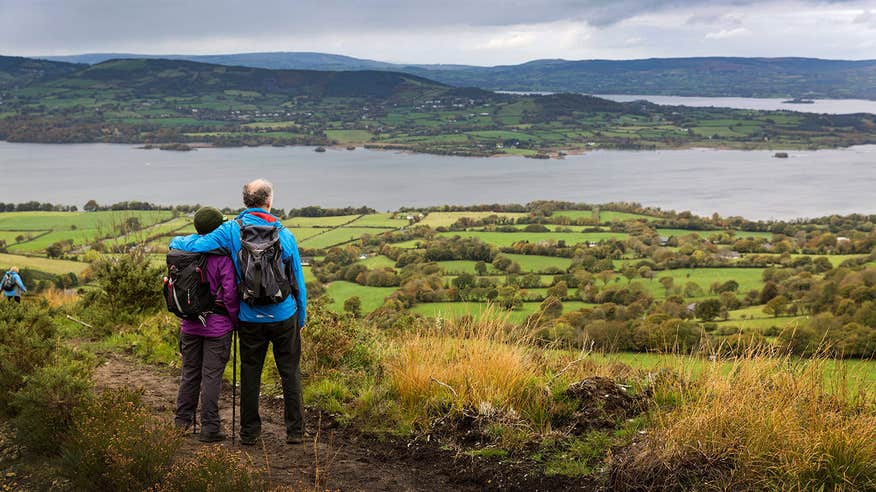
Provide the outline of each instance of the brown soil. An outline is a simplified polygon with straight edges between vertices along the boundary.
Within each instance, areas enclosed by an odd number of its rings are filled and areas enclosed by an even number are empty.
[[[312,436],[303,445],[291,446],[284,443],[285,432],[282,415],[282,401],[274,398],[263,397],[261,405],[262,429],[262,444],[255,446],[242,446],[229,440],[221,444],[229,449],[244,453],[256,467],[264,468],[272,485],[317,490],[384,491],[501,490],[586,490],[593,486],[579,480],[543,476],[534,465],[515,461],[459,455],[442,447],[432,439],[379,438],[348,428],[339,427],[331,418],[311,409],[307,410],[307,427]],[[107,360],[95,372],[96,388],[138,387],[144,390],[144,401],[159,418],[171,423],[179,379],[169,370],[146,365],[117,354],[106,354]],[[231,410],[230,388],[223,388],[220,411],[225,432],[230,436]],[[188,434],[181,453],[188,456],[203,446],[194,435]]]

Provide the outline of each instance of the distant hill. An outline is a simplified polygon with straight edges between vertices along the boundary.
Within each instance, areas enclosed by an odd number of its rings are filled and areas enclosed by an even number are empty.
[[[410,73],[455,86],[472,86],[492,90],[574,92],[597,94],[650,94],[695,96],[857,98],[876,99],[876,60],[852,61],[805,58],[749,58],[731,57],[659,58],[635,60],[538,60],[516,65],[485,67],[461,65],[394,64],[331,54],[296,52],[278,52],[219,55],[161,55],[165,58],[274,69],[355,70],[386,70]],[[87,54],[46,58],[52,60],[92,64],[114,58],[153,58],[157,55]]]
[[[339,97],[398,99],[425,97],[432,93],[460,90],[415,75],[383,71],[343,71],[277,70],[201,63],[182,60],[148,59],[121,59],[98,63],[44,84],[47,88],[93,89],[127,91],[139,96],[195,96],[226,91],[253,91],[263,94],[281,94],[285,96],[309,96],[314,98]]]
[[[82,69],[84,66],[80,64],[69,63],[41,60],[19,57],[0,56],[0,89],[7,89],[26,86],[35,82],[51,80]]]

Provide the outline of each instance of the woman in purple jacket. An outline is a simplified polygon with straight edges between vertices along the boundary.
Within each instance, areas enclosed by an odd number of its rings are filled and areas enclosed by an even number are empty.
[[[183,320],[181,324],[180,347],[182,358],[182,372],[175,416],[176,427],[186,429],[193,424],[200,394],[201,406],[201,429],[199,440],[203,442],[217,442],[225,439],[225,434],[221,432],[218,403],[223,372],[229,358],[232,340],[232,331],[238,322],[239,304],[234,265],[229,257],[221,255],[209,255],[206,262],[207,277],[211,292],[216,295],[216,301],[223,305],[227,314],[211,314],[206,317],[206,322]],[[220,211],[210,206],[197,211],[194,218],[195,229],[200,235],[209,234],[226,220]]]

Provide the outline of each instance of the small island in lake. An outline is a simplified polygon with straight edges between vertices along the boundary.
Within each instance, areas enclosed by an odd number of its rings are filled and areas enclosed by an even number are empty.
[[[810,99],[798,98],[794,98],[792,99],[783,101],[783,104],[814,104],[815,101]]]

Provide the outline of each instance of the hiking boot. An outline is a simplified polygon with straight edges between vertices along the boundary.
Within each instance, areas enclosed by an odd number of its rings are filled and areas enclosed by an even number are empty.
[[[239,441],[241,445],[250,446],[256,445],[258,442],[259,438],[258,436],[254,437],[246,436],[241,435],[240,437],[239,435]]]
[[[294,445],[301,444],[304,442],[304,436],[300,435],[287,435],[286,440],[286,444]]]
[[[207,443],[220,442],[226,440],[226,436],[223,432],[208,433],[200,432],[198,439],[201,442]]]

